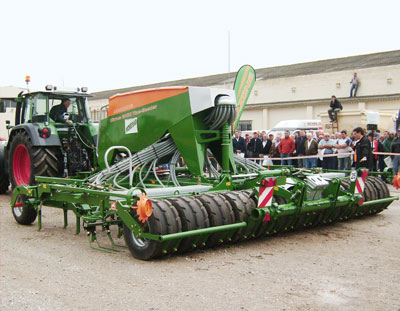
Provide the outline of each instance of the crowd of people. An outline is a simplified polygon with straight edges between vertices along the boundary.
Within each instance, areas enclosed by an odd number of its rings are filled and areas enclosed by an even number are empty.
[[[371,153],[373,152],[383,152],[400,153],[400,129],[396,132],[392,131],[390,132],[386,131],[382,133],[375,131],[367,133],[361,128],[357,127],[350,134],[345,130],[332,134],[321,131],[315,131],[311,130],[307,131],[301,130],[292,134],[288,131],[284,131],[284,138],[278,133],[275,137],[273,133],[268,134],[264,131],[260,132],[254,132],[252,137],[249,133],[242,137],[240,132],[235,132],[233,139],[233,146],[234,152],[246,158],[251,158],[260,163],[262,159],[270,162],[274,165],[293,165],[300,168],[310,168],[321,167],[325,169],[340,170],[349,170],[353,167],[365,167],[372,171],[383,171],[386,166],[385,159],[388,155],[379,155]],[[390,156],[392,161],[394,173],[398,174],[400,163],[400,156]],[[318,156],[313,158],[302,158],[302,156]]]

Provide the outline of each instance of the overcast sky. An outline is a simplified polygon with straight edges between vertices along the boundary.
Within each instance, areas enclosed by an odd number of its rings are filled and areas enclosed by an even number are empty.
[[[41,89],[47,84],[70,86],[88,86],[91,92],[222,73],[228,72],[228,30],[230,34],[230,69],[233,73],[242,65],[247,63],[259,68],[400,49],[400,1],[350,1],[306,1],[266,1],[217,1],[177,1],[173,0],[155,1],[126,1],[114,0],[102,1],[68,0],[36,1],[0,0],[0,86],[14,85],[23,87],[25,75],[31,75],[31,89]]]

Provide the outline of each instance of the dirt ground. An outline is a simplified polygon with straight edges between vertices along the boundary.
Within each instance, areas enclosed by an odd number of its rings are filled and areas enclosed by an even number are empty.
[[[119,253],[109,254],[90,249],[85,234],[74,235],[74,217],[70,213],[70,227],[63,229],[63,219],[61,210],[45,208],[43,212],[43,230],[39,233],[36,226],[20,226],[13,220],[9,205],[10,195],[1,195],[0,201],[0,282],[1,310],[321,310],[400,310],[400,204],[398,200],[379,215],[266,239],[258,240],[180,255],[149,262],[135,260],[126,249]],[[395,191],[391,187],[392,195],[400,195],[400,191]],[[106,242],[104,235],[101,240]]]

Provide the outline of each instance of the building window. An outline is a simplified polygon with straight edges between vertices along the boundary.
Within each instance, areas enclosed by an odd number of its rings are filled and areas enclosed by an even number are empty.
[[[239,121],[238,128],[239,131],[248,131],[252,130],[252,121]]]
[[[14,100],[10,99],[0,99],[0,113],[2,113],[6,112],[6,108],[15,108],[16,106],[16,102]]]

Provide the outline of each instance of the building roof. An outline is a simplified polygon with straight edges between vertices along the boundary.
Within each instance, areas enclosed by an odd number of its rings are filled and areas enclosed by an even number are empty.
[[[324,60],[288,65],[256,69],[257,80],[263,80],[280,78],[315,74],[358,69],[394,65],[400,64],[400,50],[339,58]],[[220,85],[224,83],[233,83],[234,76],[233,72],[228,75],[228,73],[214,75],[166,82],[123,88],[91,93],[96,96],[92,100],[106,99],[118,93],[124,93],[142,89],[163,87],[170,86],[207,86]]]

